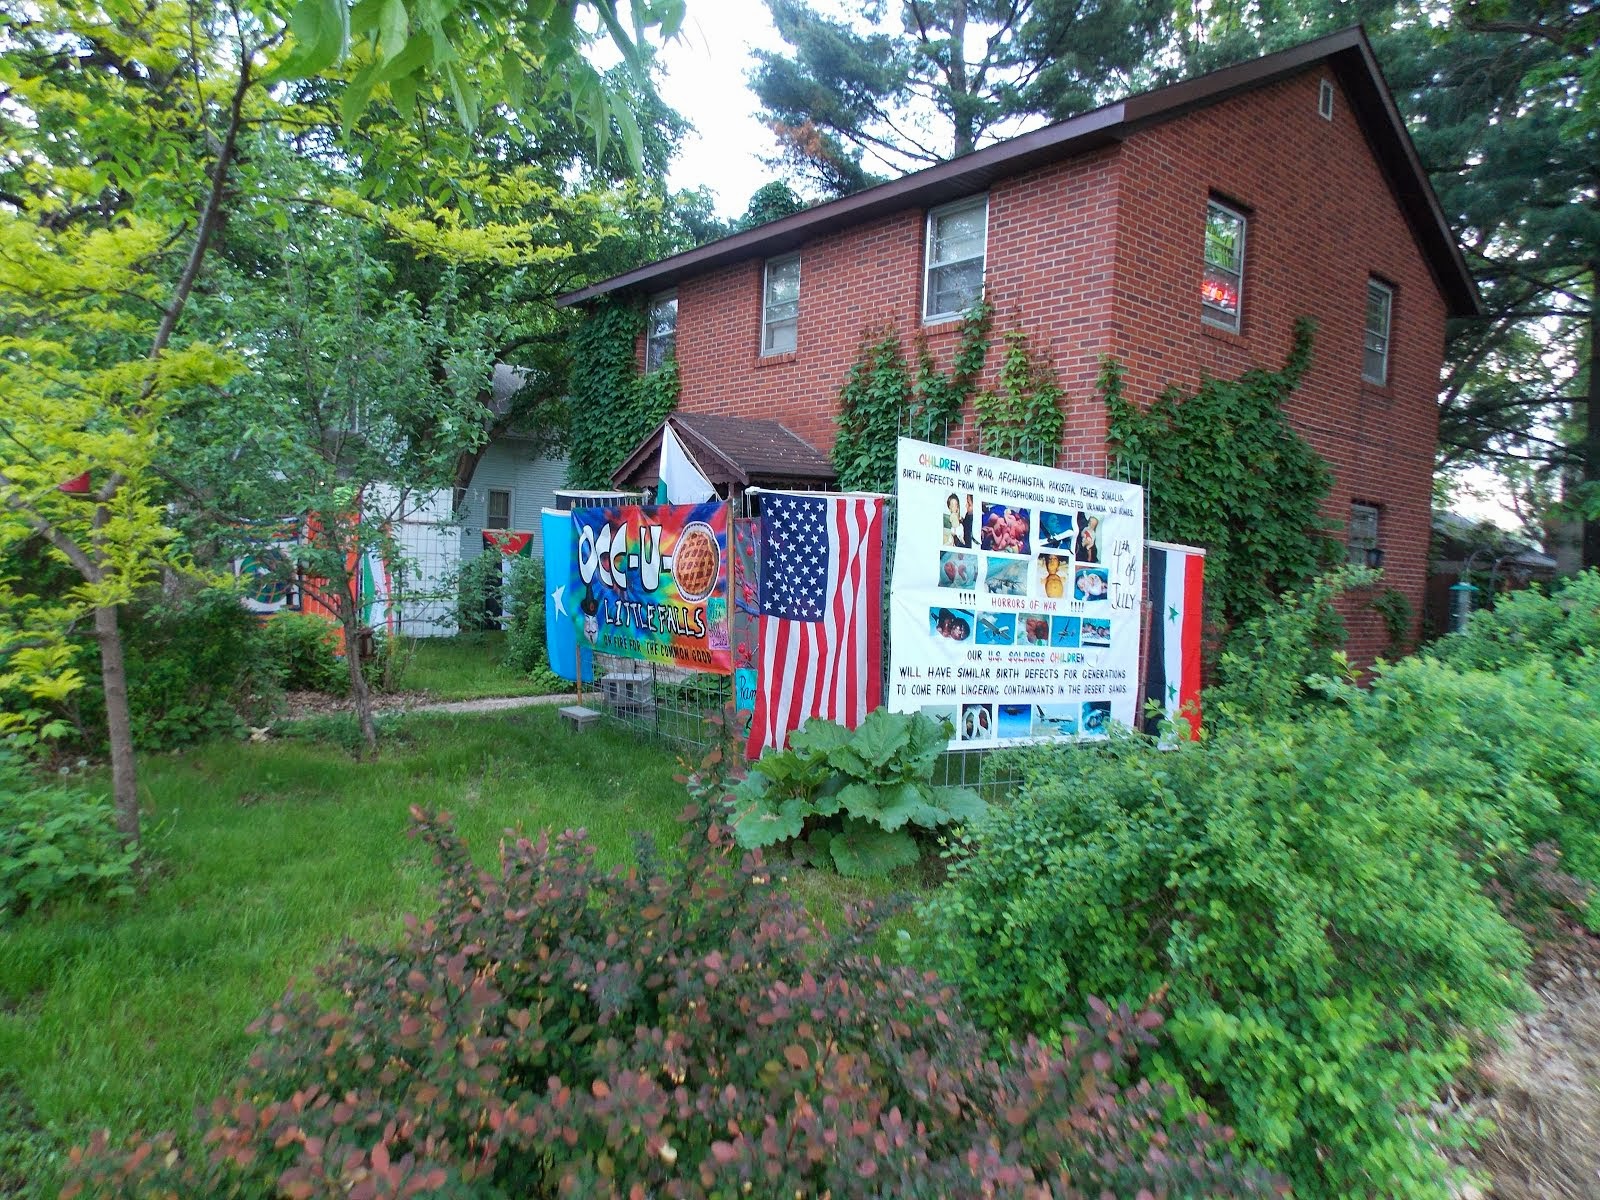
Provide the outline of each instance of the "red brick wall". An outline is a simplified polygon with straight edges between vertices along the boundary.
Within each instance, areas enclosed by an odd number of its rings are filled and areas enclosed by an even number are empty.
[[[1123,148],[1124,201],[1119,232],[1118,346],[1132,396],[1147,403],[1172,381],[1191,389],[1203,373],[1234,378],[1252,365],[1278,366],[1288,354],[1295,318],[1308,314],[1318,323],[1311,368],[1287,406],[1291,422],[1332,465],[1336,481],[1325,514],[1343,528],[1353,500],[1378,504],[1386,583],[1407,594],[1420,621],[1424,594],[1445,312],[1431,274],[1342,94],[1336,90],[1332,123],[1317,113],[1319,82],[1332,74],[1316,70],[1230,100],[1135,136]],[[1240,334],[1234,335],[1201,323],[1199,298],[1205,206],[1211,193],[1245,208],[1249,215]],[[1388,386],[1375,388],[1361,379],[1366,284],[1374,274],[1395,287]],[[1389,648],[1382,623],[1373,613],[1352,608],[1347,614],[1353,657],[1364,663]]]
[[[1327,515],[1342,524],[1354,499],[1380,505],[1386,577],[1422,611],[1444,309],[1425,264],[1341,94],[1331,124],[1317,114],[1320,68],[1136,134],[1121,146],[998,183],[990,191],[987,279],[997,334],[1020,326],[1054,362],[1070,401],[1060,466],[1092,472],[1104,470],[1105,414],[1093,387],[1102,355],[1112,353],[1126,365],[1131,396],[1146,402],[1172,383],[1191,388],[1203,373],[1234,377],[1252,365],[1281,366],[1296,317],[1310,314],[1319,324],[1313,367],[1290,405],[1290,419],[1332,465],[1337,479]],[[824,451],[832,446],[837,397],[864,337],[895,327],[911,360],[921,331],[943,364],[953,354],[959,324],[921,326],[924,211],[910,210],[803,245],[797,352],[774,359],[759,357],[762,262],[722,269],[679,285],[678,349],[684,410],[777,419]],[[1215,192],[1249,211],[1241,334],[1222,333],[1201,323],[1199,297],[1206,202]],[[1366,279],[1374,273],[1395,286],[1389,387],[1375,388],[1360,381]],[[1351,614],[1352,651],[1362,662],[1387,648],[1381,624],[1370,612]]]

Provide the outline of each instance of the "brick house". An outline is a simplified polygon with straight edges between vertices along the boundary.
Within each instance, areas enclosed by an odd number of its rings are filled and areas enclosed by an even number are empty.
[[[647,370],[676,346],[683,413],[774,419],[825,453],[832,446],[838,395],[865,336],[895,326],[909,347],[920,332],[943,364],[954,352],[960,314],[983,290],[996,309],[996,330],[1020,326],[1052,359],[1070,399],[1059,465],[1096,474],[1106,468],[1106,415],[1094,388],[1102,355],[1123,361],[1130,397],[1146,403],[1171,384],[1191,389],[1203,374],[1233,378],[1252,366],[1281,366],[1301,314],[1318,322],[1314,364],[1290,403],[1290,421],[1332,465],[1336,480],[1326,515],[1348,529],[1352,559],[1376,561],[1421,614],[1427,566],[1438,388],[1446,319],[1480,311],[1473,283],[1362,31],[1354,29],[1126,100],[624,274],[561,298],[569,306],[610,294],[648,304],[651,318],[640,356]],[[1351,621],[1352,653],[1366,660],[1388,644],[1377,616],[1361,612]]]

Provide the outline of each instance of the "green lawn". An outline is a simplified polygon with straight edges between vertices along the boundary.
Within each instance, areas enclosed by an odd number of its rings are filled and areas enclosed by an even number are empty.
[[[532,678],[504,665],[505,635],[498,631],[460,634],[454,637],[416,639],[408,649],[409,658],[397,683],[401,690],[427,692],[434,700],[447,701],[509,696],[548,694],[552,690],[549,681]],[[562,680],[562,691],[571,688]]]
[[[227,1086],[252,1044],[244,1029],[295,979],[306,981],[345,936],[380,940],[398,935],[402,914],[427,908],[436,876],[421,847],[405,835],[412,803],[447,808],[481,862],[492,862],[499,832],[507,827],[587,827],[603,860],[625,862],[639,831],[676,843],[676,817],[685,803],[672,752],[612,728],[571,736],[549,708],[484,716],[414,716],[385,721],[386,749],[378,763],[356,763],[338,744],[350,732],[327,722],[306,722],[296,739],[262,744],[219,743],[181,756],[145,757],[141,782],[148,795],[146,837],[159,869],[138,899],[108,910],[60,910],[22,921],[0,936],[0,1124],[35,1117],[58,1147],[105,1125],[117,1133],[174,1126]],[[0,1132],[0,1192],[5,1191],[7,1134]],[[33,1112],[9,1113],[8,1093]]]

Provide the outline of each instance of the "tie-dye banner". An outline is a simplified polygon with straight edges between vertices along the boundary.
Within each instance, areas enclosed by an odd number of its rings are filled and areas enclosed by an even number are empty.
[[[583,643],[599,653],[666,664],[701,673],[727,675],[734,669],[729,636],[729,509],[724,502],[689,505],[637,505],[575,509],[572,513],[574,547],[567,604],[578,606]]]

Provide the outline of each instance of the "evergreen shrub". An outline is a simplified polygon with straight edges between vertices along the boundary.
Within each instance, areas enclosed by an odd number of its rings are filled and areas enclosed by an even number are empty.
[[[202,1151],[166,1136],[114,1150],[102,1139],[76,1153],[67,1196],[594,1196],[639,1197],[1264,1196],[1275,1194],[1264,1174],[1233,1159],[1225,1131],[1196,1116],[1168,1119],[1162,1088],[1117,1082],[1153,1044],[1158,1017],[1091,1004],[1087,1026],[1014,1047],[1001,1067],[946,985],[870,955],[870,922],[830,936],[810,924],[756,856],[741,857],[713,816],[721,782],[700,778],[682,855],[660,856],[641,846],[637,869],[602,874],[582,833],[504,842],[498,874],[478,870],[444,818],[416,812],[417,827],[446,873],[437,914],[409,925],[402,944],[348,949],[326,974],[324,992],[291,994],[259,1024],[265,1038],[233,1095],[210,1109]]]

